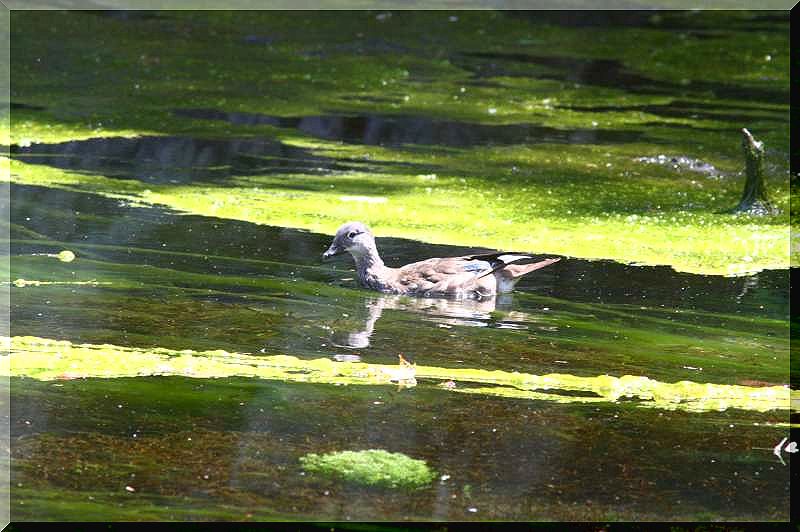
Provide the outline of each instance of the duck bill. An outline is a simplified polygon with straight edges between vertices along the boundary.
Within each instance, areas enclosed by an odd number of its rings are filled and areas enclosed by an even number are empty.
[[[327,260],[335,256],[340,255],[346,251],[333,244],[331,244],[327,251],[323,253],[322,258],[323,260]]]

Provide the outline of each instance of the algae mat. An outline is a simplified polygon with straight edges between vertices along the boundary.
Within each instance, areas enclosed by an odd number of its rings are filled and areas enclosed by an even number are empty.
[[[287,355],[258,356],[220,351],[204,351],[127,348],[111,345],[74,344],[70,342],[31,337],[4,337],[2,341],[11,358],[6,363],[10,375],[45,380],[84,378],[114,378],[158,375],[203,378],[247,377],[287,381],[344,385],[372,385],[381,384],[413,387],[422,379],[438,383],[442,389],[457,392],[563,402],[592,403],[634,399],[642,406],[673,410],[702,411],[734,409],[761,411],[790,409],[790,389],[786,386],[756,387],[690,382],[664,383],[640,376],[613,376],[582,377],[566,374],[534,375],[514,372],[459,368],[444,368],[412,365],[401,359],[401,365],[390,365],[332,361],[328,359],[305,360]],[[564,395],[574,391],[587,392],[589,396]],[[791,393],[791,401],[797,401],[797,393]]]
[[[245,21],[233,13],[171,12],[149,17],[116,17],[100,13],[12,13],[12,127],[2,134],[12,149],[11,182],[82,190],[144,205],[164,205],[182,212],[332,233],[340,223],[356,217],[372,225],[377,235],[418,239],[433,243],[490,247],[650,265],[669,265],[682,272],[736,275],[789,267],[788,21],[755,13],[663,13],[609,26],[576,27],[548,16],[489,12],[429,13],[251,13]],[[740,129],[745,126],[766,143],[768,188],[782,214],[765,218],[728,215],[742,191]]]

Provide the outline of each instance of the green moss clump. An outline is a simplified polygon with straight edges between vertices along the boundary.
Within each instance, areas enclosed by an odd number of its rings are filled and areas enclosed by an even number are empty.
[[[337,477],[347,481],[365,485],[397,488],[418,489],[426,486],[431,483],[435,476],[435,472],[430,469],[424,461],[411,458],[401,453],[392,453],[382,450],[364,450],[362,451],[345,451],[319,455],[312,453],[300,458],[303,468],[307,471],[333,477]]]

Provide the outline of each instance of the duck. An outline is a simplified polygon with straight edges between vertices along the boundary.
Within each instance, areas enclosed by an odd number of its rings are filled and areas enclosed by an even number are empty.
[[[501,252],[440,258],[431,258],[396,268],[386,266],[379,254],[373,233],[365,224],[355,221],[341,225],[328,249],[322,255],[323,261],[349,252],[355,263],[359,284],[365,288],[389,294],[429,297],[445,297],[463,299],[482,299],[513,291],[515,285],[524,275],[558,262],[561,258],[549,258],[529,264],[519,264],[524,261],[533,260],[534,256],[524,253]]]

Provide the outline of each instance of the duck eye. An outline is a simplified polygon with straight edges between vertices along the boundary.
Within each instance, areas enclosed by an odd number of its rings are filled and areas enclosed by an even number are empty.
[[[357,233],[353,231],[347,234],[348,238],[353,239],[356,235]]]

